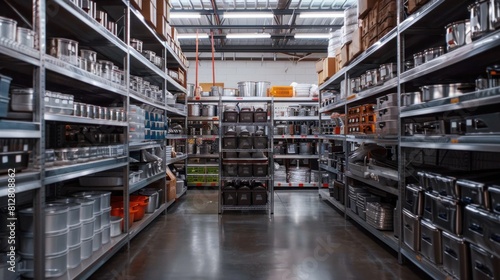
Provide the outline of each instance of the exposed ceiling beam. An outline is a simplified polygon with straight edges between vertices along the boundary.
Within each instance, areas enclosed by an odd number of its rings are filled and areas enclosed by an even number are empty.
[[[222,25],[218,26],[210,25],[185,25],[183,24],[179,25],[171,24],[178,29],[186,28],[187,29],[246,29],[303,29],[330,29],[334,30],[339,29],[343,26],[341,25],[283,25],[267,25],[263,24],[259,25]]]
[[[253,12],[258,13],[267,12],[272,13],[276,15],[290,15],[295,12],[296,14],[304,12],[344,12],[344,9],[333,9],[330,8],[326,9],[243,9],[219,10],[215,11],[211,9],[172,9],[170,13],[180,13],[185,12],[194,13],[198,13],[202,15],[211,15],[216,14],[221,15],[225,12],[238,13],[238,12],[247,13],[251,13]]]
[[[240,52],[263,53],[288,52],[291,53],[327,53],[327,45],[318,45],[296,46],[292,46],[288,45],[283,47],[275,47],[268,45],[250,45],[252,46],[244,45],[227,45],[220,47],[216,47],[216,52]],[[198,52],[211,52],[211,45],[202,45],[198,47]],[[191,45],[183,45],[182,48],[184,52],[195,52],[195,46]]]

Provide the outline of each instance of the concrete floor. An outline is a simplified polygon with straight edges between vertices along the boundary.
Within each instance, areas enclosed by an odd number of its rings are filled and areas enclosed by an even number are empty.
[[[90,279],[138,280],[143,279],[226,279],[230,280],[255,279],[342,279],[427,279],[426,275],[410,265],[399,265],[395,253],[368,235],[363,230],[347,221],[326,202],[319,199],[317,191],[278,191],[275,195],[275,211],[273,215],[244,212],[226,212],[222,215],[208,214],[217,212],[217,198],[214,192],[189,190],[187,195],[183,197],[170,208],[167,215],[161,216],[130,242],[130,250],[122,250],[95,273]],[[203,196],[208,202],[202,202]]]

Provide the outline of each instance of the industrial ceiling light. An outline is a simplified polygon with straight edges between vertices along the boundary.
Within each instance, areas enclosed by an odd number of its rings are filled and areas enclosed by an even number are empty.
[[[253,12],[224,12],[223,17],[226,18],[273,18],[273,13],[267,13],[261,12],[263,13]]]
[[[294,36],[295,39],[327,39],[329,38],[329,34],[327,33],[296,33]]]
[[[344,12],[340,11],[336,12],[335,11],[333,11],[328,12],[302,12],[299,14],[299,18],[343,18],[344,16]]]
[[[262,39],[269,38],[272,36],[268,33],[230,33],[232,34],[227,34],[226,37],[228,39]]]
[[[175,19],[197,19],[201,18],[201,14],[199,13],[180,12],[179,12],[175,12],[170,14],[170,18]]]
[[[183,34],[178,34],[178,39],[196,39],[197,34],[195,33],[187,33]],[[198,39],[205,39],[209,38],[208,34],[207,34],[202,33],[198,34]]]

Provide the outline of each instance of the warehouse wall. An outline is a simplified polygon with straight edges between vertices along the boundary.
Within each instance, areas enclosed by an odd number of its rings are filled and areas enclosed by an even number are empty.
[[[307,61],[294,63],[289,61],[226,61],[219,60],[215,62],[216,82],[225,82],[225,87],[231,87],[236,88],[239,81],[268,81],[275,85],[290,85],[291,82],[317,84],[317,75],[315,71],[315,62]],[[199,82],[212,82],[212,70],[211,61],[204,60],[199,62]],[[188,70],[188,83],[195,83],[195,62],[190,60],[190,66]]]

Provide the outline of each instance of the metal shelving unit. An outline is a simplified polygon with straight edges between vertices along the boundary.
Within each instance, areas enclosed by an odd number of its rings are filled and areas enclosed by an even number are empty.
[[[299,155],[293,154],[281,155],[277,154],[272,156],[274,157],[272,158],[279,159],[318,159],[319,157],[319,155],[305,155],[297,154]]]
[[[166,164],[169,165],[167,164],[171,164],[181,161],[186,160],[188,157],[188,155],[182,155],[180,156],[179,156],[175,158],[173,158],[166,160]]]
[[[4,40],[0,44],[0,59],[5,62],[2,69],[10,70],[17,84],[35,89],[34,111],[30,122],[5,119],[0,120],[0,131],[5,138],[31,139],[36,143],[32,152],[33,166],[40,166],[36,170],[30,164],[29,168],[16,174],[16,193],[29,192],[36,213],[34,221],[34,274],[37,279],[44,279],[45,269],[45,254],[43,245],[45,241],[44,209],[46,200],[67,192],[69,188],[60,188],[64,184],[72,185],[73,190],[91,190],[97,188],[89,187],[79,187],[72,181],[80,177],[104,171],[113,170],[123,173],[124,185],[99,189],[121,191],[127,203],[130,193],[165,179],[164,172],[129,185],[128,176],[128,153],[145,149],[152,149],[165,146],[166,139],[129,145],[128,140],[129,123],[77,117],[70,115],[58,115],[45,112],[44,95],[46,89],[75,95],[75,101],[102,106],[114,104],[125,109],[132,103],[139,105],[148,105],[172,115],[186,117],[186,112],[168,106],[164,103],[148,99],[129,89],[129,74],[145,76],[146,80],[155,82],[163,90],[186,93],[186,88],[166,75],[167,65],[158,68],[128,45],[129,38],[139,34],[169,65],[180,67],[186,71],[187,67],[182,64],[181,60],[165,42],[161,41],[155,31],[148,26],[143,17],[128,1],[116,1],[96,2],[97,6],[115,20],[121,19],[118,23],[123,32],[118,38],[76,5],[77,1],[63,0],[54,0],[49,3],[43,0],[11,2],[13,7],[6,9],[6,17],[10,12],[15,17],[21,16],[31,23],[38,39],[36,49],[18,46]],[[107,158],[70,165],[49,167],[45,165],[44,156],[46,147],[70,147],[69,142],[60,143],[64,137],[64,128],[67,123],[77,127],[83,126],[104,127],[113,134],[121,131],[124,136],[124,155],[112,158]],[[89,48],[98,53],[98,58],[111,61],[125,72],[124,84],[120,85],[104,78],[90,73],[78,67],[46,54],[49,43],[48,37],[61,37],[78,40],[80,49]],[[153,213],[134,225],[131,230],[114,238],[77,267],[54,279],[84,279],[89,277],[112,256],[127,244],[136,235],[176,200],[170,200],[167,204],[167,192],[163,191],[165,196],[160,199],[162,206]],[[1,175],[0,184],[7,186],[8,175]],[[0,187],[0,198],[8,194],[7,188]],[[187,154],[171,160],[171,162],[187,160]],[[177,140],[187,139],[185,134],[173,137]],[[57,13],[48,10],[49,4]],[[165,188],[165,184],[157,184],[161,188]],[[126,213],[125,221],[129,220]],[[48,138],[51,142],[46,144]]]
[[[277,188],[282,187],[291,188],[289,187],[296,188],[318,188],[318,183],[297,183],[279,182],[274,182],[274,187]]]
[[[320,189],[319,192],[320,195],[322,199],[329,201],[332,205],[342,212],[344,213],[345,211],[345,205],[341,204],[341,203],[330,196],[329,190]]]
[[[319,166],[320,168],[325,170],[331,173],[339,174],[340,173],[337,169],[326,165],[320,164]]]
[[[453,97],[436,99],[419,104],[403,107],[400,98],[402,93],[417,91],[420,86],[435,84],[466,82],[472,81],[483,73],[486,66],[496,64],[491,59],[500,49],[500,30],[496,30],[475,39],[470,43],[448,51],[442,55],[407,71],[403,66],[405,61],[412,60],[412,54],[420,52],[429,47],[442,46],[447,43],[442,39],[445,34],[443,27],[450,23],[470,17],[465,0],[454,3],[444,0],[434,0],[429,2],[410,15],[405,14],[402,1],[398,1],[398,26],[395,28],[320,86],[320,89],[338,89],[341,83],[347,90],[347,97],[320,108],[320,113],[347,113],[350,107],[367,103],[374,103],[375,98],[393,92],[397,92],[400,114],[397,120],[400,128],[397,135],[389,136],[367,135],[320,135],[322,141],[342,141],[345,155],[349,154],[351,148],[362,143],[374,143],[391,149],[394,159],[398,160],[399,179],[397,188],[380,185],[377,181],[358,177],[346,172],[345,181],[354,179],[388,195],[396,196],[400,202],[404,199],[405,180],[411,174],[407,173],[406,151],[437,150],[432,152],[442,155],[454,150],[454,155],[461,152],[486,154],[500,152],[500,141],[497,134],[460,134],[450,134],[405,136],[405,124],[415,122],[424,122],[432,120],[454,118],[463,119],[478,114],[483,107],[486,113],[499,111],[494,108],[500,103],[500,91],[498,87],[479,90]],[[369,231],[373,235],[396,251],[400,262],[406,258],[435,279],[451,278],[442,268],[431,263],[391,236],[376,230],[350,211],[345,210],[345,215]],[[398,76],[380,85],[350,96],[348,80],[358,76],[365,71],[378,65],[395,61],[398,66]],[[337,170],[320,164],[320,169],[333,173]],[[320,196],[328,200],[328,192],[320,189]],[[397,206],[397,216],[401,219],[402,207]],[[402,227],[395,229],[395,233],[402,237]],[[435,165],[446,165],[441,158]],[[434,31],[429,26],[439,27]],[[347,160],[347,172],[350,164]]]
[[[312,139],[316,140],[320,138],[320,136],[318,135],[273,135],[273,138],[276,139]],[[318,120],[317,118],[316,120]]]
[[[274,206],[273,161],[273,141],[272,132],[268,132],[268,149],[223,149],[222,145],[222,141],[219,141],[219,148],[220,154],[219,163],[219,181],[220,185],[219,192],[219,214],[226,210],[268,210],[270,215],[274,213]],[[225,205],[223,199],[224,186],[231,181],[237,180],[246,181],[256,180],[254,181],[265,181],[267,190],[267,203],[264,205]],[[224,108],[224,104],[235,103],[266,103],[268,112],[268,118],[267,122],[255,122],[251,123],[241,122],[224,122],[222,117],[223,115],[223,110],[219,110],[219,138],[223,139],[225,131],[224,128],[231,126],[273,126],[273,112],[274,106],[272,97],[235,97],[219,96],[219,108]],[[225,176],[222,171],[224,164],[233,164],[236,163],[266,163],[268,169],[267,176],[253,176],[249,177],[237,176]],[[258,152],[267,153],[267,157],[263,158],[226,158],[226,152],[238,153],[236,152]]]

